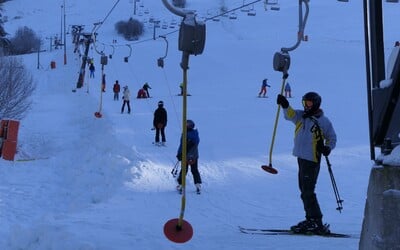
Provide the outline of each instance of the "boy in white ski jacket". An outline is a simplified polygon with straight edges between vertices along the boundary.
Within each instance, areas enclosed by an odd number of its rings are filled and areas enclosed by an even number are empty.
[[[299,169],[298,174],[298,182],[304,207],[305,215],[306,220],[300,222],[296,225],[292,226],[291,230],[297,233],[301,233],[330,234],[329,225],[322,223],[322,215],[318,201],[315,192],[315,187],[320,169],[321,155],[328,156],[332,150],[336,145],[336,134],[332,125],[329,119],[325,117],[323,112],[320,108],[321,98],[316,92],[308,92],[303,97],[302,101],[304,110],[296,110],[292,108],[286,98],[282,95],[278,95],[277,102],[283,109],[285,119],[291,121],[295,124],[295,129],[293,155],[297,157]]]

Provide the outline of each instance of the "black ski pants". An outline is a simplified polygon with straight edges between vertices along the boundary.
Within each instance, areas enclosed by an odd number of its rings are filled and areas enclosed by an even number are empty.
[[[165,131],[165,126],[164,126],[161,128],[156,127],[155,143],[156,142],[160,142],[160,135],[161,133],[161,138],[162,142],[166,142]]]
[[[125,112],[124,111],[125,105],[127,105],[128,109],[128,113],[132,112],[131,111],[130,102],[129,100],[124,100],[123,103],[121,110],[121,113]]]
[[[198,161],[196,160],[191,164],[190,165],[190,169],[193,176],[194,184],[200,184],[202,183],[200,174],[198,170]],[[179,176],[177,180],[180,185],[182,184],[182,168],[179,174],[179,175]],[[186,166],[186,175],[188,171],[187,172],[188,163]]]
[[[301,194],[301,198],[303,202],[305,213],[306,219],[313,219],[321,221],[322,219],[322,215],[318,201],[315,192],[315,188],[317,181],[319,173],[320,167],[320,162],[316,163],[316,162],[305,160],[298,157],[298,167],[299,165],[298,180],[299,187]]]

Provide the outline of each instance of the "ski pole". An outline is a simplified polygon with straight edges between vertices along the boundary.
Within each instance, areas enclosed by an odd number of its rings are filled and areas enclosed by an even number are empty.
[[[343,209],[342,202],[345,201],[341,199],[339,193],[336,183],[333,173],[332,169],[331,168],[331,164],[329,160],[328,156],[325,156],[326,161],[328,166],[328,170],[330,175],[331,180],[334,191],[335,196],[338,207],[336,208],[341,214],[341,210]]]
[[[179,161],[178,160],[171,171],[171,175],[172,173],[173,177],[176,177],[177,175],[178,169],[178,165]]]

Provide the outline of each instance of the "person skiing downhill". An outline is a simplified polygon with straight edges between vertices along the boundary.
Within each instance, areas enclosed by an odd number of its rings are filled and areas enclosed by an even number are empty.
[[[158,146],[162,145],[163,146],[165,145],[166,139],[165,132],[165,128],[167,124],[167,112],[165,108],[164,109],[164,105],[163,101],[159,101],[158,103],[158,107],[155,111],[154,113],[153,124],[153,128],[154,128],[156,132],[155,137],[155,144]],[[161,139],[162,141],[160,145],[160,133],[161,135]]]
[[[305,220],[291,227],[291,230],[297,233],[307,233],[309,232],[322,235],[330,233],[329,224],[322,224],[322,215],[315,191],[317,181],[320,168],[321,154],[327,157],[336,145],[336,134],[330,120],[324,114],[320,108],[321,102],[321,98],[316,92],[308,92],[303,96],[302,101],[304,110],[296,110],[291,107],[286,97],[280,94],[277,97],[277,102],[283,109],[285,119],[291,121],[295,124],[295,133],[293,155],[297,157],[298,167],[298,183],[305,212]]]
[[[289,97],[290,98],[292,97],[291,92],[291,87],[289,83],[290,82],[287,82],[284,89],[286,99],[287,98]]]
[[[196,191],[199,195],[201,191],[201,184],[202,182],[200,174],[198,170],[198,157],[199,159],[198,147],[200,140],[199,136],[198,131],[195,127],[195,123],[191,120],[187,120],[187,145],[186,157],[187,163],[185,164],[186,168],[186,173],[187,175],[188,166],[190,165],[191,172],[193,176],[194,183],[196,187]],[[177,153],[176,158],[177,156],[178,161],[182,161],[182,137],[181,135],[180,144]],[[182,168],[177,179],[178,184],[177,189],[180,192],[182,192]]]
[[[271,87],[272,86],[268,85],[267,80],[268,82],[268,79],[264,79],[262,82],[261,89],[258,95],[258,97],[266,97],[267,89],[267,87]]]

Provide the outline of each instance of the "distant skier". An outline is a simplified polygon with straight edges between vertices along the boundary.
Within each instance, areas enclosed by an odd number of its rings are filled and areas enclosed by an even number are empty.
[[[142,87],[145,92],[146,92],[147,96],[147,98],[150,98],[149,89],[151,89],[150,85],[146,82],[143,86],[144,87]]]
[[[142,88],[138,90],[137,97],[139,99],[148,98],[146,91]]]
[[[196,191],[199,195],[201,191],[201,184],[202,182],[200,174],[198,170],[198,157],[199,159],[198,147],[200,140],[198,132],[195,128],[195,123],[191,120],[187,120],[187,139],[186,144],[187,142],[186,149],[187,147],[186,157],[187,163],[185,164],[186,168],[186,175],[188,171],[188,166],[190,165],[191,172],[193,176],[194,183],[196,187]],[[182,161],[182,137],[181,135],[180,144],[177,153],[176,158],[177,156],[178,161]],[[182,193],[182,170],[181,170],[178,177],[177,181],[179,185],[177,186],[177,190]]]
[[[291,87],[289,83],[290,82],[287,82],[284,89],[285,93],[285,97],[289,98],[293,97],[291,95]]]
[[[119,100],[120,86],[119,82],[120,81],[116,80],[113,86],[114,98],[114,100]]]
[[[159,101],[158,103],[158,107],[155,111],[154,113],[153,124],[153,128],[154,128],[156,132],[155,137],[155,144],[158,146],[162,145],[163,146],[165,145],[166,139],[165,132],[165,128],[167,124],[167,112],[165,108],[164,109],[164,105],[163,101]],[[162,142],[160,144],[160,133],[161,135],[161,140]]]
[[[89,69],[90,71],[90,78],[94,78],[94,76],[95,68],[94,63],[90,63]]]
[[[183,83],[182,83],[179,85],[180,89],[180,95],[183,96]]]
[[[123,95],[122,100],[123,98],[123,104],[121,110],[121,114],[124,113],[124,110],[126,104],[128,109],[128,113],[129,115],[131,111],[130,102],[130,92],[128,86],[125,86],[123,89]]]
[[[183,84],[182,82],[179,86],[180,88],[180,92],[179,96],[183,96]],[[191,96],[191,94],[187,93],[186,94],[187,96]]]
[[[291,230],[298,233],[313,233],[322,235],[330,233],[329,225],[322,223],[322,215],[315,192],[315,188],[317,181],[320,168],[321,155],[328,156],[332,150],[336,145],[336,134],[330,120],[324,114],[320,108],[321,98],[316,92],[308,92],[303,96],[302,101],[304,110],[294,110],[289,104],[288,100],[282,95],[277,95],[277,102],[283,109],[285,119],[291,121],[295,124],[295,133],[293,155],[297,157],[298,167],[298,182],[304,207],[306,220],[300,222],[296,225],[292,226]]]
[[[267,89],[267,87],[271,87],[272,86],[268,85],[267,80],[268,82],[268,79],[264,79],[262,82],[261,89],[258,95],[258,97],[266,97]]]

